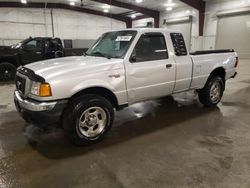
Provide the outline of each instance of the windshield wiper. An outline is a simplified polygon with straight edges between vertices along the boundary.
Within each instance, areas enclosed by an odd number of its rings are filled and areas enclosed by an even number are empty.
[[[111,59],[111,57],[104,54],[100,52],[95,52],[92,54],[103,56],[101,57],[106,57],[107,59]]]

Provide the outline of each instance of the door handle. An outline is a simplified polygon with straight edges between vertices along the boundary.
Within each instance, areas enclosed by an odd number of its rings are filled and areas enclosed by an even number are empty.
[[[167,64],[166,67],[168,69],[170,69],[172,66],[172,64]]]
[[[120,76],[120,74],[112,74],[114,75],[109,75],[110,78],[119,78]]]
[[[36,54],[41,54],[41,52],[36,52]]]

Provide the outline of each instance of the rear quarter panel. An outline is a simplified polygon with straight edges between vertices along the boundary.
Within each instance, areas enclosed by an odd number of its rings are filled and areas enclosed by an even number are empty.
[[[193,74],[193,80],[191,85],[191,89],[199,89],[203,88],[206,83],[208,78],[212,72],[216,69],[221,67],[225,69],[226,75],[226,80],[232,77],[236,71],[235,65],[237,54],[235,53],[222,53],[218,54],[213,54],[199,55],[191,56],[194,65]]]

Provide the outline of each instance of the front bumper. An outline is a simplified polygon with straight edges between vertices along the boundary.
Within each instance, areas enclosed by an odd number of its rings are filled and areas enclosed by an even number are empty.
[[[42,127],[47,127],[53,125],[58,125],[60,122],[63,111],[64,110],[66,106],[68,101],[66,100],[55,101],[49,102],[41,102],[35,101],[31,99],[25,99],[20,95],[18,91],[14,91],[14,100],[16,107],[17,110],[24,119],[27,122]]]

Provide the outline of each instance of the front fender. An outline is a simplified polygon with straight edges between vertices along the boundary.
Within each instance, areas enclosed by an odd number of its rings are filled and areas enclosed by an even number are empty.
[[[98,87],[102,87],[111,91],[114,92],[114,86],[111,85],[111,84],[101,80],[95,79],[90,79],[92,80],[88,80],[81,82],[74,87],[72,88],[71,95],[72,96],[81,91],[89,88]]]
[[[16,55],[4,55],[0,56],[0,63],[10,63],[14,65],[15,67],[19,67],[20,65],[19,57]]]

